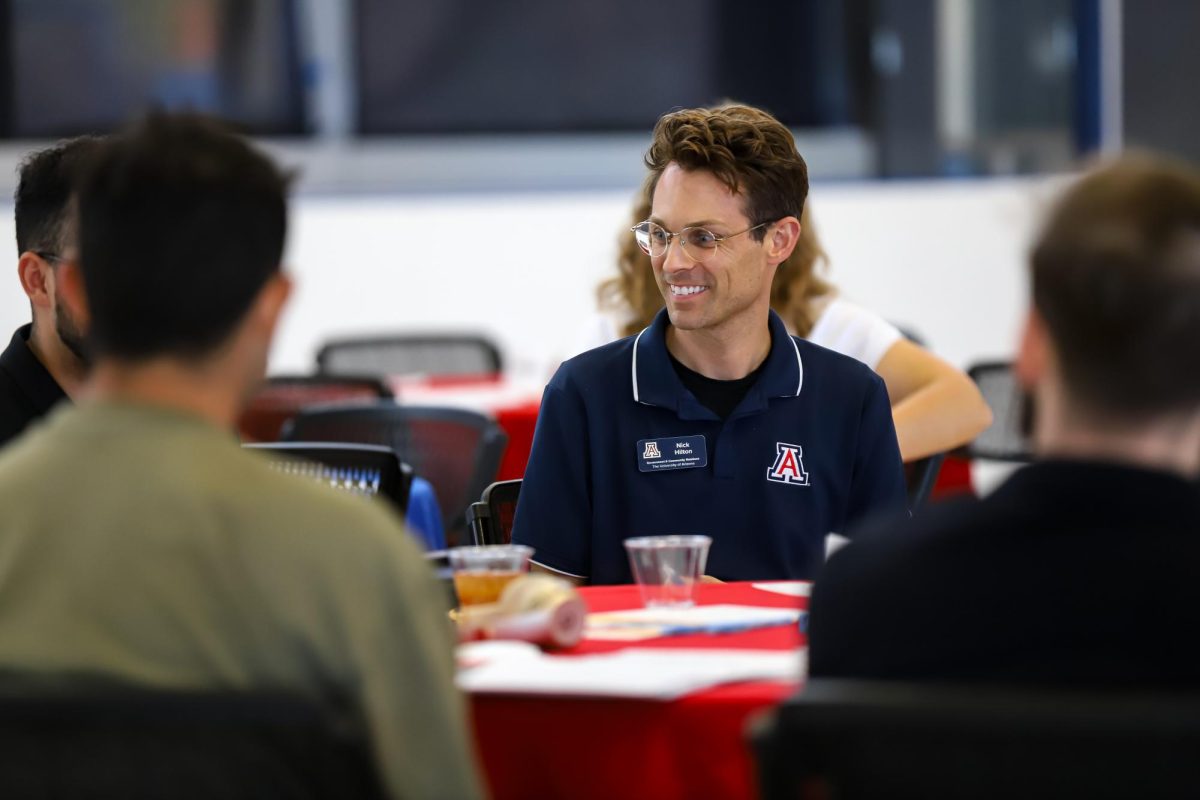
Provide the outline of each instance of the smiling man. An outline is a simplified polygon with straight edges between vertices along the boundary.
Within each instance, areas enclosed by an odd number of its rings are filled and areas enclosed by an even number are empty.
[[[634,228],[667,305],[643,332],[565,361],[546,389],[515,522],[514,541],[534,546],[537,565],[580,581],[615,583],[631,580],[622,541],[635,535],[704,534],[713,537],[707,573],[724,580],[810,577],[822,561],[824,536],[871,512],[904,510],[905,490],[897,443],[883,381],[861,363],[789,335],[769,304],[774,270],[795,248],[808,187],[807,167],[787,129],[767,113],[741,105],[673,112],[659,119],[647,157],[651,217]]]

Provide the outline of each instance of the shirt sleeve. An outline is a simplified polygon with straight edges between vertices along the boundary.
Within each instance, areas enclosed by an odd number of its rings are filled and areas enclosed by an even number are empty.
[[[378,765],[390,797],[479,798],[483,792],[468,730],[465,699],[454,683],[453,632],[442,601],[446,593],[426,566],[415,542],[389,531],[394,540],[381,549],[363,554],[342,597],[355,605],[342,609],[340,637],[359,674],[353,688],[367,720]]]
[[[872,311],[839,298],[834,298],[828,304],[817,320],[807,338],[813,343],[854,358],[875,370],[888,349],[903,337],[900,330]]]
[[[589,577],[592,527],[592,499],[590,490],[589,447],[585,410],[579,393],[561,380],[561,370],[546,388],[543,396],[530,455],[520,493],[514,525],[513,542],[534,547],[533,561],[547,568],[579,578]]]
[[[870,515],[907,512],[907,496],[904,472],[887,392],[881,379],[872,373],[870,387],[865,397],[859,426],[858,446],[856,451],[853,478],[847,513],[847,523],[851,524]]]

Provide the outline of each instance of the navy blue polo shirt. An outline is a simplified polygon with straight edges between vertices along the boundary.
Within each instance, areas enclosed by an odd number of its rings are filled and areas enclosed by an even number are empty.
[[[789,335],[780,317],[770,313],[771,348],[758,379],[725,421],[704,406],[684,387],[670,363],[664,336],[669,322],[664,309],[642,333],[586,352],[564,363],[546,387],[516,515],[513,541],[534,547],[536,563],[601,584],[631,582],[631,574],[622,541],[635,536],[702,533],[713,538],[706,573],[724,580],[811,578],[823,560],[825,536],[872,512],[905,510],[907,493],[887,392],[880,377],[858,361]]]

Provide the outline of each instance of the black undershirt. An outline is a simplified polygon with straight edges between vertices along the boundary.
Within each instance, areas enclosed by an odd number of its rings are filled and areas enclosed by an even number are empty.
[[[696,398],[700,403],[723,419],[727,418],[737,406],[757,380],[765,362],[743,378],[732,380],[718,380],[707,377],[688,368],[679,361],[668,350],[668,356],[675,371],[683,384]]]

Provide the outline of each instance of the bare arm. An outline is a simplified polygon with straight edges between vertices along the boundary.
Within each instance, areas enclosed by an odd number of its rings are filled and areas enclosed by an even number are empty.
[[[978,389],[967,375],[926,350],[906,340],[899,340],[888,349],[875,369],[887,386],[902,458],[906,463],[936,453],[949,450],[969,442],[991,423],[992,414]]]

